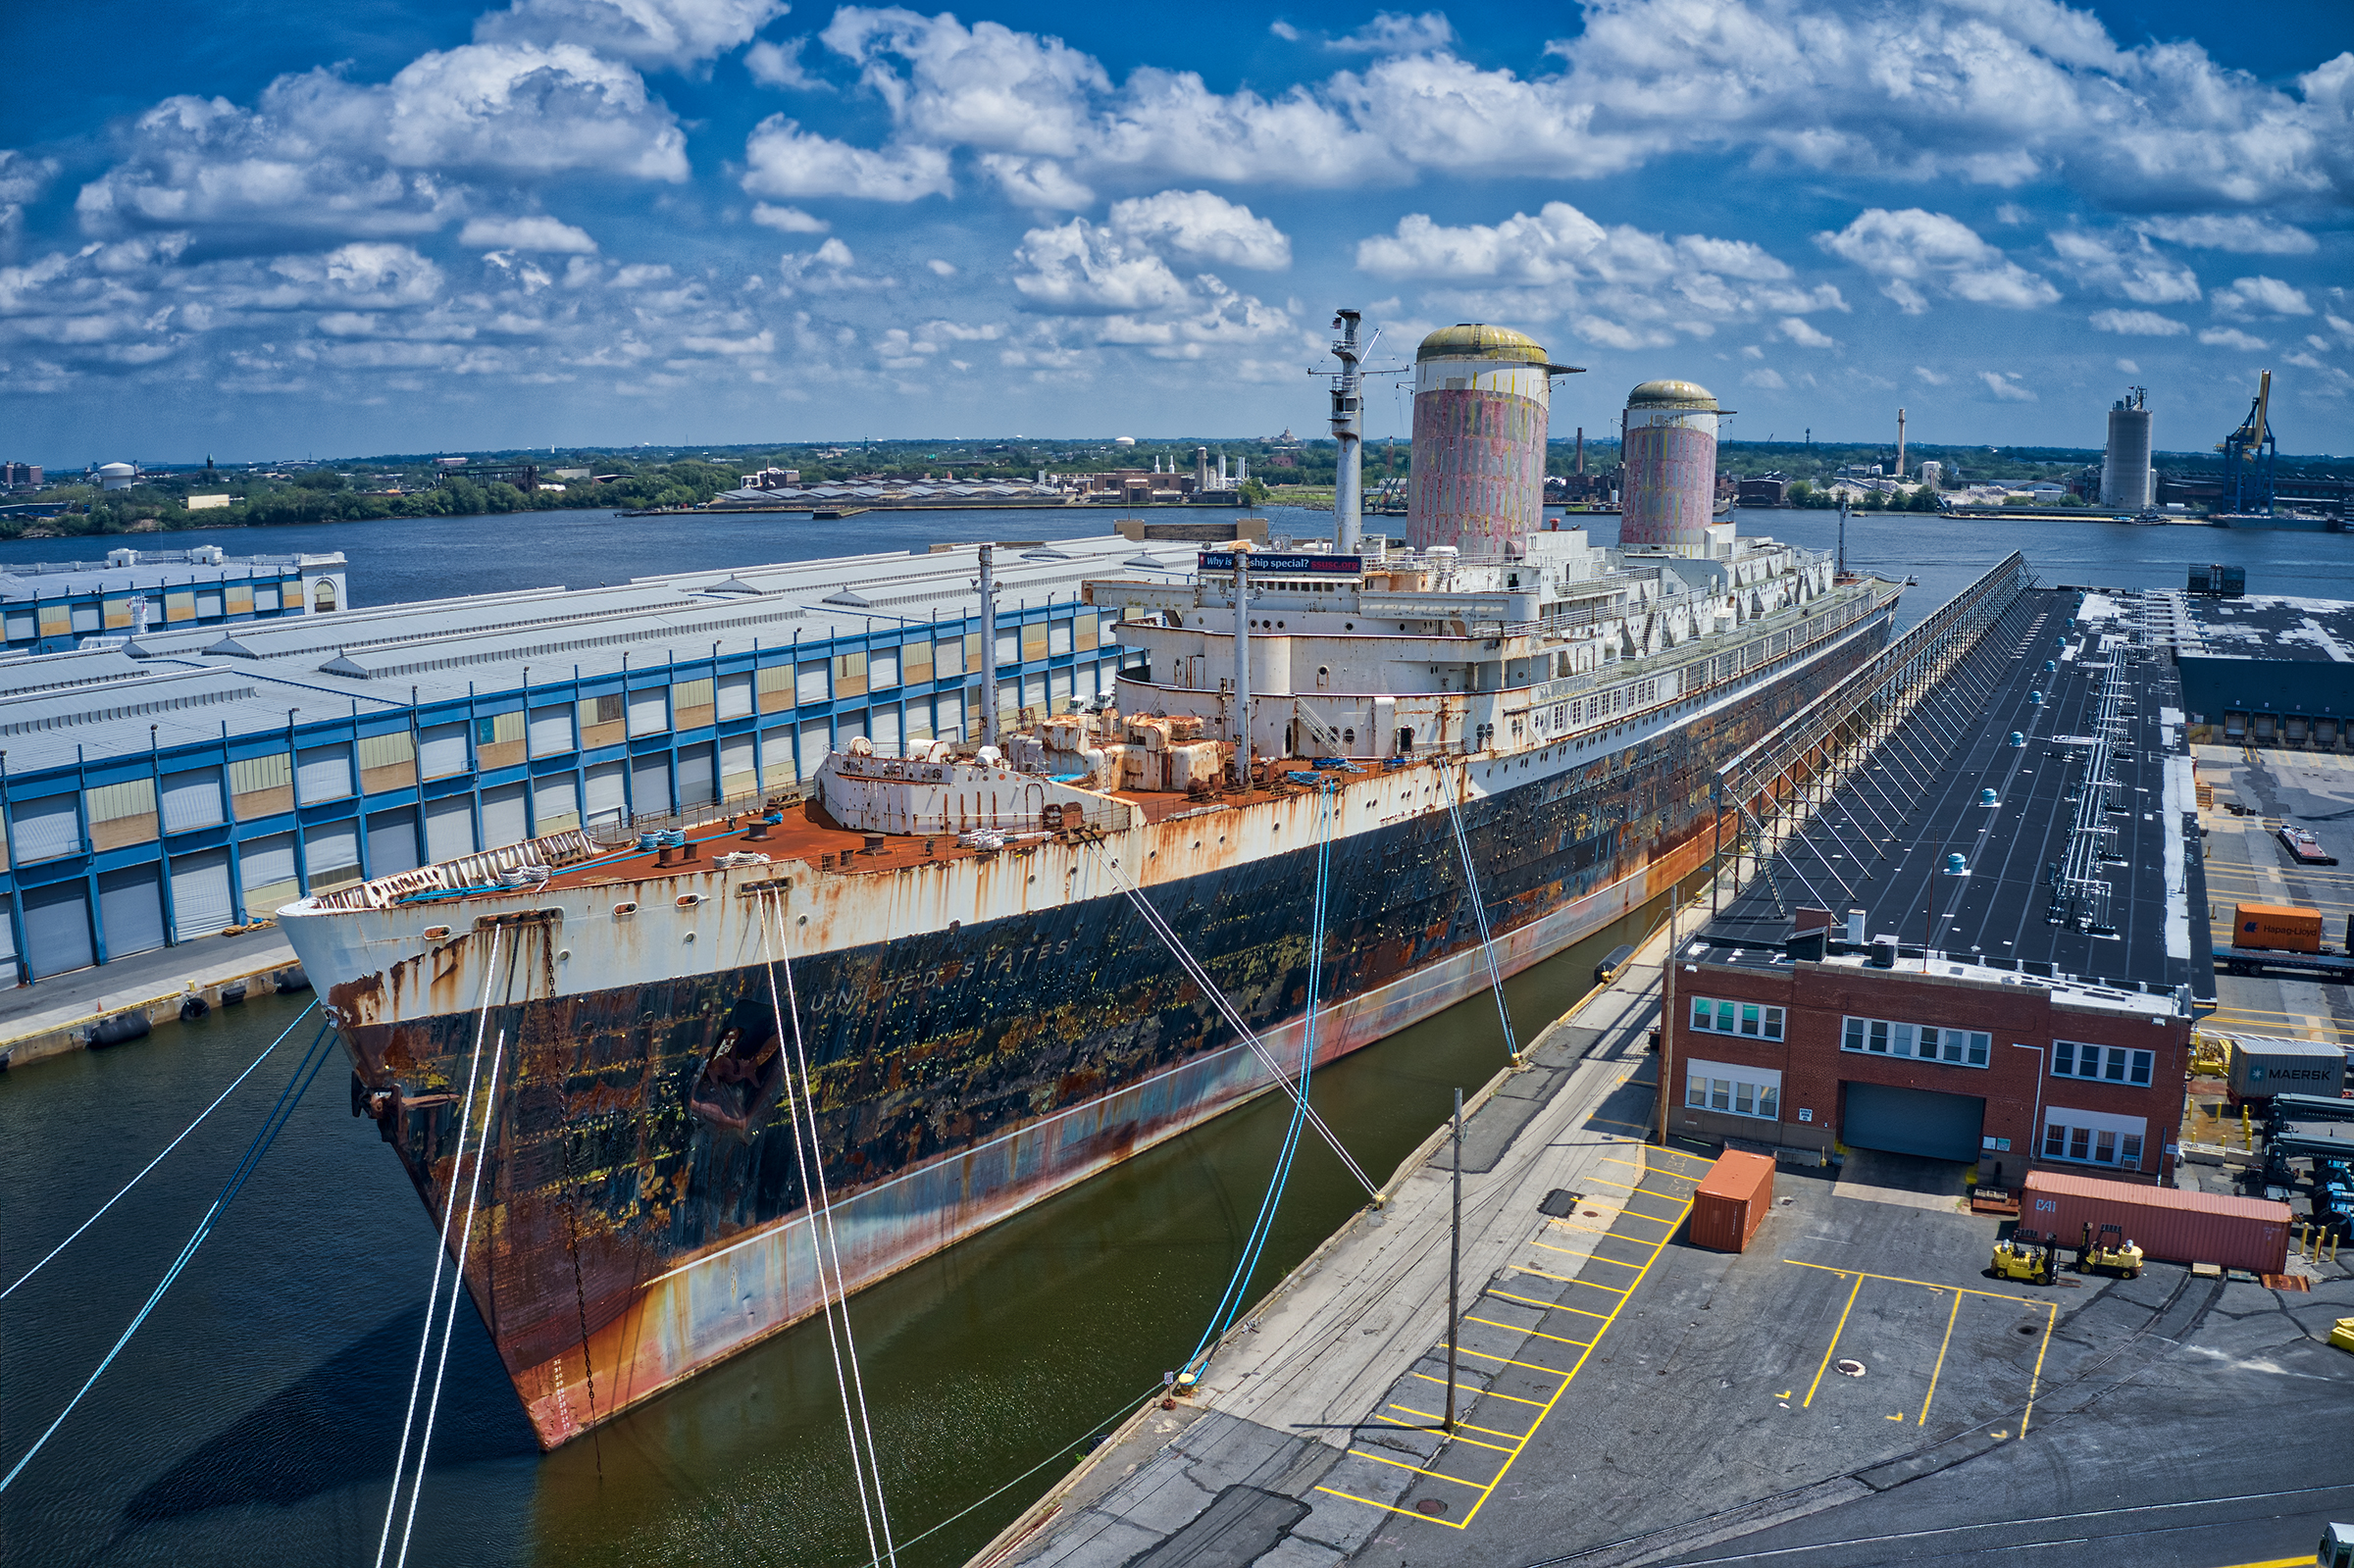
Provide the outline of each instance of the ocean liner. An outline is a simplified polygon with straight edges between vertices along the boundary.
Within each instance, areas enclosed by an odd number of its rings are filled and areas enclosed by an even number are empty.
[[[1411,512],[1403,541],[1359,532],[1358,319],[1341,313],[1331,417],[1342,454],[1335,538],[1305,547],[1209,546],[1187,572],[1086,584],[1148,662],[1127,671],[1114,697],[1001,731],[986,660],[979,734],[884,755],[857,739],[762,810],[630,837],[571,832],[310,897],[280,912],[352,1060],[352,1110],[372,1117],[436,1219],[541,1442],[550,1448],[822,1308],[819,1208],[838,1239],[837,1290],[854,1290],[1265,1090],[1302,1052],[1313,900],[1325,889],[1318,1061],[1359,1048],[1545,958],[1654,897],[1706,860],[1715,766],[1775,730],[1886,642],[1900,585],[1840,576],[1825,556],[1736,532],[1713,517],[1716,403],[1689,381],[1647,382],[1629,398],[1621,541],[1607,548],[1543,518],[1543,465],[1553,363],[1523,334],[1474,324],[1435,331],[1416,353]]]

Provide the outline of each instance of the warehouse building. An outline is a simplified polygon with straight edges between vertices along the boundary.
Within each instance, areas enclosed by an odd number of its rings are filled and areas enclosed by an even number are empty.
[[[2193,742],[2273,745],[2335,750],[2344,745],[2354,719],[2354,603],[2271,595],[2231,597],[2169,593],[2172,637]]]
[[[2215,1007],[2205,924],[2186,917],[2206,899],[2184,719],[2166,644],[2171,622],[2163,596],[2038,589],[2023,592],[1940,697],[1917,708],[1676,957],[1670,1035],[1671,1127],[1690,1136],[1783,1146],[1814,1158],[1861,1147],[1979,1165],[1981,1182],[2014,1187],[2037,1167],[2162,1183],[2173,1171],[2194,1018]]]
[[[17,563],[0,570],[0,644],[12,653],[46,653],[76,650],[85,638],[135,635],[153,629],[222,625],[336,612],[349,605],[342,553],[230,558],[216,545],[182,551],[111,550],[104,562]]]
[[[611,588],[536,590],[225,625],[172,623],[84,649],[0,661],[1,941],[21,980],[31,980],[249,924],[296,897],[600,820],[695,813],[794,785],[833,748],[860,735],[888,754],[912,741],[975,732],[982,656],[975,546],[644,579]],[[998,703],[1005,717],[1048,714],[1111,691],[1122,651],[1104,632],[1108,615],[1079,602],[1080,580],[1116,566],[1190,572],[1191,549],[1146,550],[1116,536],[997,551]]]

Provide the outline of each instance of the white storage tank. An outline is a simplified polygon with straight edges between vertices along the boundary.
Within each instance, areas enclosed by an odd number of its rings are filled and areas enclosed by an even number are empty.
[[[2115,403],[2109,413],[2108,433],[2102,480],[2102,504],[2110,508],[2139,512],[2151,507],[2154,497],[2152,466],[2152,426],[2144,389],[2130,386],[2125,397]]]

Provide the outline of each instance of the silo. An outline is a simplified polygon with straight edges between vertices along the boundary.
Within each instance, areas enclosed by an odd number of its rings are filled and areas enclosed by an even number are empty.
[[[1719,405],[1708,389],[1687,380],[1665,379],[1642,383],[1630,393],[1624,416],[1620,539],[1622,546],[1661,549],[1693,556],[1707,555],[1714,501]]]
[[[2140,387],[2128,387],[2126,396],[2114,404],[2109,414],[2108,436],[2102,479],[2102,504],[2107,507],[2139,511],[2152,506],[2153,497],[2151,415],[2146,407],[2146,392]]]
[[[1431,332],[1417,349],[1407,542],[1416,549],[1450,545],[1469,554],[1523,554],[1529,534],[1542,527],[1545,446],[1548,430],[1550,376],[1570,371],[1549,364],[1545,350],[1530,337],[1509,329],[1467,323]]]

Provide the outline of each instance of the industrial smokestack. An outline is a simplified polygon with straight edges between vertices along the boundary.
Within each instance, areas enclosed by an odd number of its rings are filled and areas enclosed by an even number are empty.
[[[1451,545],[1471,555],[1524,555],[1529,534],[1543,527],[1544,470],[1552,375],[1576,373],[1575,368],[1552,365],[1542,347],[1520,331],[1468,322],[1430,333],[1416,350],[1413,447],[1407,537],[1413,549]]]
[[[1718,421],[1724,412],[1708,389],[1690,381],[1663,379],[1642,383],[1630,393],[1622,419],[1622,485],[1620,537],[1623,545],[1661,549],[1685,556],[1706,557],[1714,514]]]
[[[1906,472],[1906,410],[1901,406],[1897,412],[1898,439],[1894,478],[1902,481]]]

